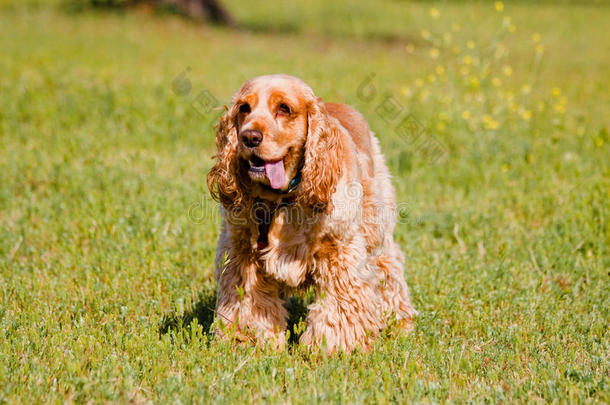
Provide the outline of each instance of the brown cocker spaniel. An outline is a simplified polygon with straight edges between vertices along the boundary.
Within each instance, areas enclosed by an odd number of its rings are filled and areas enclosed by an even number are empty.
[[[314,286],[316,295],[315,302],[309,306],[306,329],[299,340],[302,344],[324,346],[329,352],[369,346],[375,336],[394,318],[404,330],[411,330],[415,313],[403,273],[404,256],[392,236],[396,220],[395,197],[390,175],[377,141],[361,115],[348,105],[322,102],[302,80],[286,75],[268,75],[248,80],[234,95],[230,108],[220,120],[216,136],[217,162],[208,175],[208,185],[213,196],[222,203],[222,229],[217,248],[215,277],[218,283],[216,318],[219,324],[215,332],[221,336],[233,335],[243,340],[266,341],[283,348],[286,340],[287,312],[283,304],[290,293]]]

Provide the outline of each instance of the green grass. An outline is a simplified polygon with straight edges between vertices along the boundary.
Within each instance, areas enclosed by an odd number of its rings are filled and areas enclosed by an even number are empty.
[[[502,14],[491,3],[357,2],[348,16],[340,2],[313,1],[302,4],[226,1],[248,32],[202,26],[170,16],[85,10],[74,14],[56,6],[3,2],[0,17],[0,402],[223,402],[250,401],[293,402],[512,402],[609,403],[609,284],[610,110],[610,43],[607,39],[608,5],[506,4]],[[403,209],[396,236],[407,256],[406,275],[419,316],[414,333],[403,338],[390,328],[370,352],[328,357],[295,345],[285,352],[218,342],[206,334],[214,302],[213,257],[220,222],[203,181],[212,164],[214,112],[200,115],[191,103],[205,89],[224,105],[242,81],[257,74],[283,72],[303,77],[323,99],[346,102],[360,109],[382,142]],[[447,152],[436,161],[395,131],[396,119],[388,123],[376,108],[389,95],[405,107],[399,118],[411,114]],[[372,102],[357,96],[360,83],[374,71],[376,94]],[[183,71],[191,82],[191,92],[175,93],[172,84]],[[440,18],[430,16],[430,7],[438,8]],[[509,50],[496,60],[497,49]],[[196,209],[205,205],[203,220]]]

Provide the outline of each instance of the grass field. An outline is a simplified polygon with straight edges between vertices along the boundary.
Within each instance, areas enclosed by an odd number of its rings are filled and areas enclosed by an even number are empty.
[[[0,402],[147,402],[164,403],[269,401],[274,403],[509,402],[610,403],[610,231],[609,226],[610,168],[610,44],[607,33],[610,9],[607,3],[584,4],[460,2],[357,1],[348,14],[341,2],[314,0],[304,3],[225,1],[246,30],[225,30],[139,9],[128,12],[71,11],[60,5],[1,1],[0,17]],[[205,186],[205,174],[212,164],[215,104],[227,104],[233,91],[248,77],[281,71],[304,78],[324,100],[350,103],[361,111],[382,142],[402,209],[395,236],[407,255],[406,277],[419,315],[414,333],[406,337],[387,330],[371,351],[329,357],[296,345],[283,352],[219,342],[206,334],[214,302],[213,257],[220,220]],[[398,125],[408,118],[413,125],[407,134]]]

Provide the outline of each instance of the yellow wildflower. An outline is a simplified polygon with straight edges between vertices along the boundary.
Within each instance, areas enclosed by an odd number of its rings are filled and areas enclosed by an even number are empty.
[[[412,97],[412,91],[409,87],[405,86],[404,85],[401,89],[401,93],[406,97],[408,98]]]
[[[531,86],[528,84],[524,84],[521,89],[521,93],[524,95],[528,95],[531,91]]]
[[[522,118],[527,121],[531,119],[532,115],[531,111],[527,110],[524,110],[521,115],[522,115]]]
[[[561,95],[561,91],[560,88],[556,87],[555,87],[552,89],[552,93],[553,97],[558,97]]]
[[[495,10],[498,12],[502,12],[504,10],[504,6],[503,2],[499,1],[496,1],[494,4]]]
[[[499,126],[499,122],[493,119],[490,120],[484,124],[486,129],[494,130],[498,128]]]
[[[439,18],[440,14],[439,10],[436,8],[430,8],[429,13],[431,17],[435,19]]]
[[[541,36],[538,32],[534,32],[531,36],[532,41],[536,43],[540,41],[541,40]]]
[[[468,40],[466,44],[469,49],[474,49],[476,45],[474,41],[472,40]]]
[[[451,33],[447,32],[443,34],[443,39],[446,44],[447,44],[451,43],[452,39],[452,37]]]
[[[470,79],[470,85],[474,88],[478,88],[480,85],[479,79],[477,77],[473,76],[471,76]]]
[[[470,111],[466,110],[464,111],[463,111],[461,115],[463,119],[468,121],[471,117],[471,115]]]
[[[445,74],[445,70],[443,66],[439,65],[437,65],[435,69],[436,73],[440,76],[441,76]]]
[[[431,38],[431,34],[430,33],[428,30],[422,30],[421,33],[422,38],[423,38],[427,40]]]
[[[514,33],[516,30],[516,26],[514,24],[510,24],[508,28],[508,30],[510,33]]]
[[[470,65],[472,62],[472,57],[468,55],[463,58],[463,63],[466,65]]]
[[[500,79],[496,77],[494,77],[491,82],[494,87],[500,87],[502,83]]]
[[[537,44],[536,51],[538,54],[542,54],[544,51],[544,46],[541,44],[539,44],[538,46]]]
[[[422,79],[420,78],[419,78],[415,80],[415,85],[418,87],[423,87],[424,83]]]
[[[440,53],[439,49],[435,48],[432,48],[429,53],[430,57],[434,59],[437,59],[439,57]]]
[[[560,98],[560,101],[559,99],[560,104],[565,105],[567,104],[567,98],[564,96]]]
[[[436,76],[432,73],[428,75],[427,78],[430,83],[432,83],[436,81]]]
[[[512,75],[513,71],[512,67],[508,65],[505,65],[503,68],[503,74],[508,77]]]

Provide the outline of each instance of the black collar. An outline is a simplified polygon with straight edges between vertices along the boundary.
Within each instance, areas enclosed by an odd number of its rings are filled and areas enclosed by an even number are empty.
[[[287,190],[285,191],[281,191],[281,194],[286,194],[290,193],[296,189],[299,185],[301,183],[302,177],[300,170],[293,179],[289,182],[289,186]]]
[[[258,227],[259,234],[257,242],[257,246],[259,250],[266,248],[268,245],[268,234],[271,223],[278,208],[289,206],[295,201],[295,197],[285,197],[278,203],[264,203],[263,200],[258,200],[256,210],[255,208],[254,213]],[[295,177],[290,181],[288,189],[284,190],[274,190],[274,192],[284,195],[289,194],[297,188],[302,179],[300,170]]]

